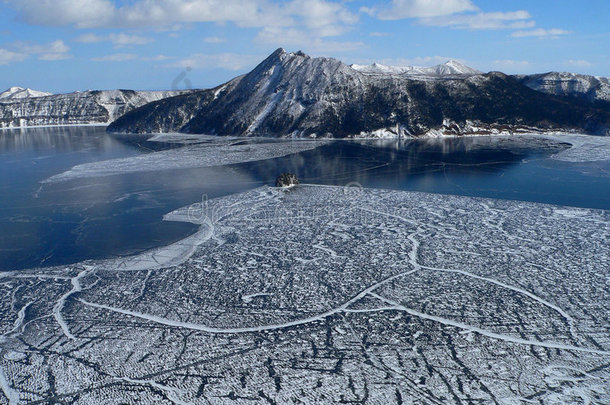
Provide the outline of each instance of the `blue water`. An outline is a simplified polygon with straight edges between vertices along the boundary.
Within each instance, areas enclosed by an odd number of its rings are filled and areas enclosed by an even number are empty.
[[[146,141],[142,136],[112,136],[99,127],[72,127],[0,131],[0,271],[72,263],[84,260],[120,256],[167,244],[187,236],[195,230],[194,225],[161,221],[165,213],[200,200],[203,195],[212,198],[250,189],[265,184],[273,184],[278,174],[285,171],[297,173],[302,182],[339,185],[356,182],[365,187],[388,188],[521,200],[584,207],[610,209],[610,168],[607,161],[599,163],[564,163],[548,157],[568,146],[547,141],[527,142],[499,141],[488,138],[469,138],[440,140],[364,142],[336,141],[317,149],[281,158],[214,168],[135,173],[41,185],[42,180],[82,163],[134,156],[173,146]]]

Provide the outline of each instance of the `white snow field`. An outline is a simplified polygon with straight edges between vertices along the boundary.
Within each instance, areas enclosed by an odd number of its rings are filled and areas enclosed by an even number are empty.
[[[200,231],[183,241],[132,257],[0,274],[1,311],[0,326],[0,403],[213,404],[357,403],[376,404],[610,404],[610,212],[510,201],[397,191],[301,185],[287,191],[266,187],[193,205],[168,214],[165,219],[201,223]]]

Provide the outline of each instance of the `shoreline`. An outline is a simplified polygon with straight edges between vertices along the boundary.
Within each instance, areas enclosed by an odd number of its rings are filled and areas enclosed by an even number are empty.
[[[162,222],[175,222],[196,225],[196,229],[190,234],[183,238],[167,244],[147,249],[137,253],[123,256],[95,259],[87,259],[67,264],[12,270],[0,270],[0,278],[22,273],[33,273],[46,270],[56,270],[73,266],[94,264],[102,269],[116,267],[114,271],[140,271],[147,270],[147,266],[151,266],[149,269],[178,266],[194,254],[196,248],[213,237],[215,217],[220,211],[211,210],[212,219],[206,216],[191,218],[192,212],[201,212],[200,203],[193,203],[168,212],[162,216]],[[536,208],[544,208],[580,217],[574,213],[596,213],[601,214],[610,212],[610,209],[594,208],[554,204],[542,202],[500,198],[422,191],[401,190],[367,187],[355,188],[348,186],[303,183],[296,186],[296,190],[315,189],[334,191],[342,190],[346,198],[355,193],[397,194],[401,193],[406,196],[418,196],[427,198],[446,197],[461,199],[467,199],[481,203],[493,203],[514,205],[523,204]],[[263,197],[266,193],[272,198],[279,196],[283,196],[285,191],[281,188],[264,185],[249,190],[210,199],[208,202],[213,204],[222,200],[257,193]],[[324,211],[313,211],[317,215]],[[333,210],[329,206],[328,215]],[[295,217],[301,221],[304,217]]]
[[[32,129],[41,128],[50,128],[73,127],[107,127],[110,123],[86,123],[84,124],[65,124],[43,125],[28,126],[10,127],[0,127],[0,131]]]
[[[110,134],[117,135],[144,135],[153,137],[161,135],[206,136],[212,136],[220,138],[232,138],[241,139],[245,138],[260,139],[271,139],[286,140],[290,139],[299,140],[402,140],[431,139],[474,137],[512,136],[527,135],[560,135],[564,134],[573,135],[582,135],[596,137],[603,137],[608,135],[587,134],[573,129],[551,129],[547,130],[533,127],[525,131],[518,131],[502,130],[485,132],[447,133],[443,132],[443,127],[439,128],[433,128],[420,135],[401,134],[397,134],[385,128],[372,131],[355,134],[342,138],[318,136],[297,136],[290,134],[279,136],[257,136],[231,135],[199,134],[173,131],[167,132],[134,133],[126,132],[110,132]],[[104,123],[62,124],[36,125],[30,126],[0,127],[0,131],[9,130],[18,130],[42,128],[83,127],[108,127],[112,122]]]

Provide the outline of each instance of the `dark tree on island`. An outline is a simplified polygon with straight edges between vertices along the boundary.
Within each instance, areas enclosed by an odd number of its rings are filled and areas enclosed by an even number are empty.
[[[276,180],[275,186],[278,187],[287,187],[297,185],[299,184],[299,181],[296,175],[291,173],[281,173]]]

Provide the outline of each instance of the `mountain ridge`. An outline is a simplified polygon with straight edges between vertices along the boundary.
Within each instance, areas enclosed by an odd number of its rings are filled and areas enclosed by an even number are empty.
[[[92,90],[63,94],[53,94],[15,86],[0,94],[0,128],[14,128],[43,125],[76,125],[85,124],[108,125],[110,131],[144,132],[177,131],[253,136],[329,136],[342,137],[446,135],[551,131],[577,131],[601,134],[608,134],[608,119],[604,117],[610,107],[610,86],[608,78],[561,72],[509,76],[499,72],[484,73],[453,60],[431,67],[371,65],[348,65],[334,58],[313,58],[301,52],[287,52],[280,47],[249,72],[212,89],[189,91]],[[160,100],[166,100],[139,111],[137,121],[133,114],[120,121],[124,114]],[[483,101],[503,106],[505,114],[491,111]],[[503,102],[502,93],[508,94],[517,107]],[[583,116],[579,118],[569,111],[571,103]],[[541,93],[559,98],[541,100]],[[526,106],[534,110],[543,110],[543,114],[528,112]],[[526,88],[533,89],[535,93],[528,93]]]
[[[313,58],[301,52],[291,53],[279,48],[248,73],[217,87],[147,104],[124,115],[108,127],[109,132],[177,132],[204,133],[221,135],[303,137],[412,136],[428,135],[547,131],[576,131],[607,135],[610,127],[610,109],[596,107],[584,100],[568,99],[533,90],[516,78],[497,72],[482,74],[448,75],[442,80],[424,80],[408,75],[363,73],[334,58]]]
[[[37,96],[15,97],[8,96],[0,100],[0,128],[18,128],[36,126],[93,124],[106,125],[120,117],[125,113],[150,102],[185,93],[182,91],[145,91],[123,90],[87,90],[87,91],[59,94],[54,94],[32,91]]]
[[[471,75],[482,74],[482,72],[468,66],[456,60],[451,59],[444,63],[429,67],[415,66],[395,66],[376,63],[369,65],[365,65],[353,64],[349,66],[358,71],[368,74],[392,74],[418,76],[428,76],[432,78],[440,78],[445,76],[458,75]]]
[[[610,78],[600,76],[586,75],[567,72],[549,72],[544,73],[525,75],[515,75],[522,83],[531,88],[549,94],[570,97],[578,97],[595,102],[595,101],[610,102]]]

